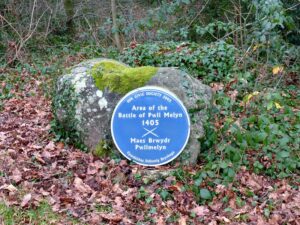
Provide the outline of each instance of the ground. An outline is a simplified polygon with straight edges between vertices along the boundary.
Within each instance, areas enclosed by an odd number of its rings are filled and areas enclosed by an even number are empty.
[[[213,187],[207,182],[198,183],[192,177],[202,169],[201,165],[192,168],[176,165],[172,166],[163,166],[151,169],[133,164],[123,159],[117,159],[99,158],[59,142],[54,142],[54,136],[50,133],[52,116],[50,99],[43,96],[40,86],[41,82],[29,76],[23,90],[13,89],[14,97],[4,100],[0,114],[0,221],[4,224],[178,224],[182,225],[191,224],[300,224],[300,193],[297,189],[299,183],[287,179],[276,180],[250,172],[243,168],[237,175],[235,181],[227,186],[219,184]]]

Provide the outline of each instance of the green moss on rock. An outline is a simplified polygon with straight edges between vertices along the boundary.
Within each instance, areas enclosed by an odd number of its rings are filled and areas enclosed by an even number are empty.
[[[95,81],[96,86],[101,90],[107,88],[111,91],[121,94],[125,94],[130,91],[136,88],[144,86],[151,78],[153,76],[157,73],[158,68],[149,66],[133,68],[127,66],[116,61],[110,60],[104,60],[94,65],[91,70],[91,74]]]

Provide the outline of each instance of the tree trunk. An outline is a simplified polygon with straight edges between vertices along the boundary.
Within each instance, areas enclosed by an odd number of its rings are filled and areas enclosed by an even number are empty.
[[[111,0],[111,4],[112,18],[113,25],[112,29],[114,37],[115,43],[117,47],[121,52],[122,50],[122,48],[119,34],[117,20],[117,15],[116,2],[115,0]]]
[[[66,21],[67,30],[69,34],[74,34],[75,32],[75,28],[73,19],[74,15],[74,0],[64,0],[64,6],[67,17],[67,23]]]

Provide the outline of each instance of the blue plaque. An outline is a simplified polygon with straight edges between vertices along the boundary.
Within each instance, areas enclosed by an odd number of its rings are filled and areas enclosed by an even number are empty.
[[[111,123],[111,131],[114,142],[119,151],[128,159],[133,161],[140,165],[151,166],[163,165],[173,160],[182,152],[188,141],[190,132],[190,122],[188,112],[182,103],[174,94],[167,90],[162,88],[151,86],[146,86],[132,91],[125,95],[118,103],[113,113]]]

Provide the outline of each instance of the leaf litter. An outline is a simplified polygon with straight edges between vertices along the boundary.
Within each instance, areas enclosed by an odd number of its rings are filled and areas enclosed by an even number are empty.
[[[199,190],[205,190],[204,194],[215,193],[210,201],[198,201],[194,193],[186,187],[195,183],[190,177],[184,183],[178,180],[172,174],[177,165],[173,166],[162,166],[151,170],[142,166],[129,164],[126,160],[122,160],[118,163],[108,158],[98,158],[89,153],[83,152],[71,146],[67,146],[60,142],[55,143],[49,132],[52,116],[50,106],[51,102],[42,95],[37,88],[31,86],[36,82],[31,82],[23,92],[17,91],[15,97],[4,101],[0,117],[0,200],[9,206],[17,206],[21,208],[36,207],[45,200],[52,206],[52,210],[63,215],[71,215],[79,219],[82,224],[138,224],[177,224],[181,225],[192,224],[300,224],[300,201],[299,182],[286,180],[273,180],[268,177],[255,174],[242,168],[237,175],[235,182],[226,186],[218,184],[213,188],[209,187],[206,183],[199,185]],[[186,167],[183,169],[192,175],[196,173],[199,168],[190,168]],[[29,89],[36,91],[35,95],[27,95]],[[152,179],[146,176],[145,171],[152,175]],[[216,89],[223,88],[215,85]]]

